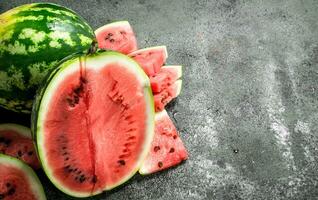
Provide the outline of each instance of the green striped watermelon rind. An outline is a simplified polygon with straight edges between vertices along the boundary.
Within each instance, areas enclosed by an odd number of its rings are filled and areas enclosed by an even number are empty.
[[[10,10],[0,15],[0,106],[18,112],[29,113],[32,106],[32,102],[36,89],[50,69],[55,67],[58,61],[75,52],[81,52],[90,48],[91,44],[95,37],[94,32],[84,19],[79,16],[73,11],[59,5],[50,3],[34,3],[20,6]]]

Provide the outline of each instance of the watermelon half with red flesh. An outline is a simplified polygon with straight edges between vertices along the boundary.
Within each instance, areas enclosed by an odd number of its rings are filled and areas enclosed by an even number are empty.
[[[95,31],[96,38],[98,43],[98,46],[100,49],[117,51],[120,52],[124,54],[128,54],[138,49],[137,45],[137,41],[134,33],[133,30],[128,21],[118,21],[120,22],[115,22],[108,24],[105,25],[99,28]]]
[[[71,196],[82,197],[91,196],[113,188],[125,182],[136,173],[149,150],[154,132],[154,110],[153,99],[149,79],[136,62],[127,56],[116,52],[99,52],[88,56],[72,58],[59,66],[51,75],[47,83],[37,97],[33,111],[32,129],[36,136],[37,146],[41,163],[45,172],[57,188]]]
[[[176,128],[173,123],[166,111],[164,110],[155,114],[155,135],[151,145],[151,149],[141,167],[139,170],[139,173],[144,175],[149,174],[163,170],[173,166],[177,165],[188,158],[188,153],[181,139],[180,138]]]
[[[165,63],[168,56],[167,50],[166,46],[158,46],[154,47],[151,47],[138,50],[133,52],[127,55],[129,56],[135,60],[143,69],[148,76],[152,76],[159,72],[161,68],[164,64]]]
[[[17,158],[25,162],[35,169],[36,169],[40,168],[40,165],[31,136],[31,132],[29,128],[16,124],[0,124],[0,153],[12,156]]]
[[[32,169],[27,165],[23,162],[13,157],[2,154],[0,154],[0,199],[7,200],[44,200],[46,199],[44,191],[42,186],[38,178]]]

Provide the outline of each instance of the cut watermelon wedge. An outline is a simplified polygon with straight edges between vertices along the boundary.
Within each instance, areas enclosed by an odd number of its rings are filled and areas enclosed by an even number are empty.
[[[131,57],[143,68],[143,69],[148,76],[152,76],[159,72],[161,67],[164,65],[168,56],[167,50],[166,46],[155,46],[157,47],[153,47],[137,50],[127,55]]]
[[[0,153],[1,153],[15,157],[25,162],[35,169],[36,169],[40,168],[40,164],[38,160],[37,156],[31,136],[31,132],[29,128],[16,124],[0,124]]]
[[[134,33],[133,30],[128,21],[118,21],[120,22],[116,22],[108,24],[99,28],[95,31],[95,34],[97,39],[98,45],[100,49],[117,51],[126,54],[130,53],[137,50],[137,41]]]
[[[174,84],[165,89],[159,93],[155,94],[154,95],[155,111],[158,112],[162,111],[165,107],[170,101],[178,96],[181,92],[182,84],[182,80],[176,80]]]
[[[164,110],[155,114],[155,134],[154,139],[152,142],[150,151],[147,156],[140,169],[139,168],[139,173],[144,175],[149,174],[163,170],[173,166],[177,165],[188,158],[188,154],[186,149],[183,143],[178,134],[177,130],[166,111]]]
[[[162,91],[166,88],[167,88],[171,85],[182,76],[182,66],[174,65],[176,66],[163,66],[160,70],[159,72],[152,76],[150,76],[150,80],[153,93],[158,93]]]
[[[23,162],[13,157],[2,154],[0,154],[0,199],[7,200],[44,200],[46,199],[44,191],[42,186],[38,178],[32,169],[27,165]]]
[[[42,91],[38,96],[34,105],[32,130],[35,134],[40,159],[45,172],[56,187],[69,195],[79,197],[87,197],[100,193],[105,190],[109,190],[125,182],[137,172],[142,162],[149,151],[154,132],[154,108],[149,79],[137,63],[127,56],[116,52],[100,52],[92,55],[72,58],[59,66],[51,75]]]

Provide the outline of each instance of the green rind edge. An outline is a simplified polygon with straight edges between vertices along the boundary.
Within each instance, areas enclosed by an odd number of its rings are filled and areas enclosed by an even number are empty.
[[[45,82],[39,90],[36,96],[35,101],[32,108],[31,123],[31,130],[33,139],[35,142],[38,155],[40,161],[43,162],[39,152],[41,152],[41,149],[38,144],[37,130],[38,128],[38,117],[40,110],[41,102],[45,93],[45,92],[51,81],[57,74],[72,63],[75,62],[78,57],[83,56],[87,56],[87,52],[81,52],[70,56],[62,60],[58,66],[54,69],[52,71],[48,76]],[[143,77],[149,81],[149,85],[147,89],[150,99],[149,106],[150,104],[150,112],[148,116],[152,118],[151,122],[152,130],[154,127],[154,116],[155,118],[154,100],[149,79],[138,63],[131,58],[123,54],[113,51],[107,51],[99,49],[93,54],[89,55],[91,59],[96,56],[101,56],[102,53],[112,54],[123,57],[125,59],[129,59],[132,63],[133,61],[137,67],[138,65],[138,70],[143,76]],[[97,193],[94,193],[87,196],[79,196],[74,193],[69,193],[53,181],[51,176],[47,172],[43,166],[44,171],[52,183],[60,190],[66,194],[73,197],[84,198],[94,196],[99,194],[105,191],[110,190],[123,184],[128,181],[131,177],[137,173],[143,161],[142,161],[141,161],[135,171],[132,172],[131,175],[121,182],[111,188],[103,190]],[[145,148],[143,158],[144,161],[149,151],[151,146],[151,142],[150,141],[149,147]],[[151,134],[151,141],[152,141],[154,134],[154,130],[147,134]]]
[[[36,186],[36,189],[38,193],[37,195],[41,197],[40,198],[39,200],[46,200],[46,196],[42,185],[39,179],[33,169],[23,162],[16,158],[2,154],[0,152],[0,162],[13,164],[19,169],[24,172],[25,175],[30,179],[32,179],[32,186]]]

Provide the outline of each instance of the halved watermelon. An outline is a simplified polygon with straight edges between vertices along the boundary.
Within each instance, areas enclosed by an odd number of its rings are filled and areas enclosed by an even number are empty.
[[[133,30],[128,21],[120,21],[118,22],[114,22],[103,26],[99,28],[95,31],[96,38],[100,49],[117,51],[126,54],[128,54],[132,52],[137,50],[137,41],[134,33]]]
[[[44,200],[46,199],[44,191],[42,186],[39,180],[34,172],[31,168],[21,161],[13,157],[2,154],[0,154],[0,199],[7,200]]]
[[[40,159],[44,170],[54,185],[64,192],[72,196],[81,197],[91,196],[113,188],[123,183],[133,176],[140,166],[150,148],[154,132],[154,106],[149,79],[136,62],[127,56],[116,52],[99,52],[91,55],[73,58],[63,63],[51,75],[34,105],[32,128],[35,134]]]
[[[0,153],[1,153],[15,157],[20,159],[28,164],[35,169],[38,169],[40,166],[31,136],[31,132],[29,128],[16,124],[0,124]]]
[[[166,46],[155,46],[157,47],[153,47],[141,49],[128,54],[128,56],[132,57],[143,69],[148,76],[152,76],[159,72],[161,67],[163,66],[166,61],[168,57],[167,49]]]
[[[138,172],[141,174],[149,174],[163,170],[173,166],[177,165],[188,158],[188,154],[186,149],[178,134],[177,130],[166,111],[164,110],[155,114],[155,134],[154,139],[152,142],[150,151]]]
[[[154,75],[149,77],[150,79],[151,86],[153,93],[158,93],[160,92],[171,85],[182,76],[182,66],[177,65],[173,65],[171,66],[163,66],[160,70],[159,72]]]
[[[162,111],[165,107],[170,101],[178,96],[181,92],[182,84],[182,80],[178,80],[174,82],[174,84],[164,89],[159,93],[155,93],[154,96],[155,111],[158,112]]]

